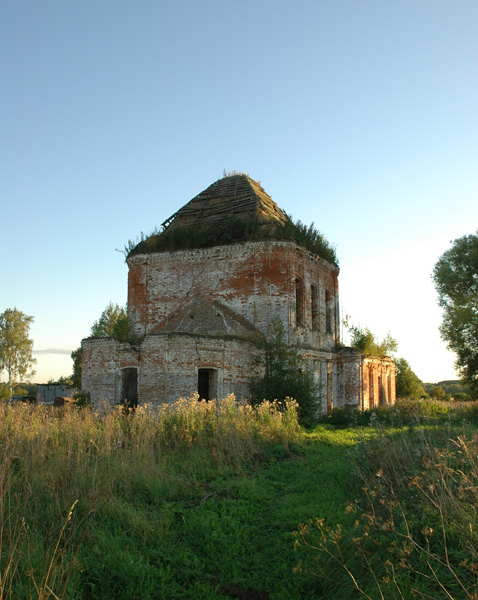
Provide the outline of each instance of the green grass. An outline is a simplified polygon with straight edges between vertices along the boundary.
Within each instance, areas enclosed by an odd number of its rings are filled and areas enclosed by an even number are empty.
[[[266,597],[281,599],[316,597],[314,576],[293,574],[297,559],[294,549],[294,533],[299,523],[320,511],[329,513],[332,518],[343,514],[350,488],[345,482],[350,478],[350,464],[339,450],[357,442],[357,432],[341,432],[342,442],[331,441],[331,432],[320,426],[307,440],[286,450],[283,445],[271,445],[261,461],[249,464],[244,470],[227,469],[215,474],[206,472],[178,497],[154,504],[150,494],[137,495],[135,500],[106,506],[101,514],[106,529],[95,554],[81,560],[88,575],[81,593],[85,597],[118,598],[227,598],[255,592]],[[104,565],[104,556],[108,556],[108,563]]]
[[[437,483],[442,480],[444,455],[434,452],[452,452],[456,446],[447,440],[477,433],[468,413],[437,413],[430,423],[429,407],[399,407],[391,426],[370,415],[364,424],[326,422],[307,432],[298,430],[294,405],[285,416],[269,403],[256,411],[229,401],[218,416],[215,406],[190,399],[172,409],[165,407],[160,422],[148,408],[126,418],[117,412],[100,418],[87,410],[47,411],[41,408],[0,406],[0,598],[21,600],[35,598],[142,600],[172,599],[270,599],[367,598],[353,584],[345,564],[371,599],[382,597],[373,577],[387,577],[385,561],[395,532],[383,529],[390,505],[377,503],[362,491],[366,487],[391,499],[389,484],[395,485],[414,533],[422,530],[424,517],[439,530],[441,514],[428,505],[410,501],[409,476],[423,477],[423,460],[428,458]],[[474,460],[446,454],[449,472],[466,474],[468,480],[456,480],[455,489],[466,489],[460,505],[457,496],[441,498],[454,518],[446,521],[450,537],[447,541],[455,571],[463,580],[473,567],[459,567],[471,537],[465,532],[468,521],[477,527],[475,507],[467,502],[475,490],[471,473]],[[401,595],[390,595],[382,582],[385,598],[412,598],[412,587],[426,591],[415,574],[404,568],[400,572]],[[372,541],[359,550],[352,541],[365,526],[371,527],[381,546]],[[440,574],[455,600],[467,597],[447,569]],[[319,527],[329,528],[324,547],[314,541],[320,532],[316,519],[325,519]],[[340,525],[342,533],[333,547],[331,535]],[[339,548],[346,563],[342,564],[332,552]],[[377,518],[373,524],[367,516],[374,507]],[[439,535],[434,552],[441,552]]]
[[[401,426],[389,426],[374,417],[372,424],[373,434],[359,443],[349,457],[354,466],[355,493],[349,497],[344,516],[331,519],[323,512],[299,527],[296,544],[300,558],[298,571],[316,574],[320,592],[336,600],[362,598],[398,599],[419,598],[474,600],[478,597],[478,430],[476,424],[476,407],[451,407],[448,414],[443,404],[419,403],[414,407],[407,403],[394,409],[403,413]]]

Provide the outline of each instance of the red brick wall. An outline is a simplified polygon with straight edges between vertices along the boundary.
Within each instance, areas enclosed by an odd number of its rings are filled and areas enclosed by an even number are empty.
[[[364,410],[386,404],[394,404],[396,400],[395,387],[395,364],[390,358],[366,357],[357,349],[343,347],[334,355],[334,372],[333,405],[338,407],[353,406]]]
[[[157,253],[134,256],[129,259],[128,303],[132,313],[135,332],[140,335],[161,331],[168,318],[183,307],[194,297],[200,296],[221,302],[247,320],[261,332],[266,333],[272,319],[279,317],[286,328],[290,342],[317,347],[332,348],[338,339],[339,329],[337,269],[331,265],[291,242],[248,242],[239,244],[204,249]],[[303,297],[304,326],[297,327],[295,322],[296,308],[295,277],[302,279],[304,292]],[[318,292],[318,331],[312,331],[311,284],[316,286]],[[330,292],[332,309],[332,333],[327,335],[325,331],[325,290]]]
[[[130,367],[138,367],[138,399],[140,403],[149,403],[158,404],[174,401],[181,397],[188,397],[198,389],[198,368],[216,369],[218,375],[217,396],[222,398],[233,392],[237,398],[245,398],[249,396],[249,379],[255,367],[255,358],[260,352],[252,345],[241,340],[210,338],[204,336],[176,335],[153,335],[147,337],[141,346],[141,352],[137,352],[134,346],[111,339],[83,339],[83,363],[82,388],[90,392],[92,401],[107,400],[112,404],[122,403],[122,369]]]
[[[138,367],[139,361],[139,348],[128,343],[120,342],[112,338],[90,338],[82,341],[83,354],[82,363],[82,389],[90,392],[93,401],[101,400],[108,400],[114,404],[121,401],[121,370],[128,367]]]
[[[198,296],[210,301],[219,301],[266,335],[272,319],[279,318],[283,323],[289,343],[303,348],[320,389],[322,408],[347,405],[365,408],[372,404],[395,402],[395,364],[391,361],[363,357],[359,351],[349,348],[335,349],[339,338],[338,269],[292,242],[249,242],[213,248],[137,255],[129,258],[128,302],[132,315],[134,331],[143,341],[138,346],[109,339],[83,340],[83,389],[90,391],[93,401],[107,398],[112,404],[121,402],[122,369],[133,367],[138,369],[138,402],[164,403],[191,395],[198,388],[198,369],[213,369],[217,377],[217,396],[221,398],[233,392],[239,398],[248,397],[250,380],[259,352],[255,346],[241,339],[185,334],[166,334],[163,329],[169,318]],[[313,328],[312,318],[311,285],[317,289],[317,327]],[[326,331],[326,291],[329,295],[330,333]],[[373,394],[369,388],[369,369],[372,374]],[[299,312],[303,322],[298,324],[296,318]],[[297,301],[301,302],[301,310],[297,311]],[[302,292],[298,294],[296,280]]]
[[[391,359],[375,357],[372,356],[364,358],[363,375],[364,384],[363,395],[363,410],[371,409],[380,405],[389,404],[395,404],[396,398],[395,364]]]

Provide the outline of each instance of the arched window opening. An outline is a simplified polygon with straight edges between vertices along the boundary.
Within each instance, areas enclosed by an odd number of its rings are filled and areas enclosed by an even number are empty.
[[[300,326],[304,324],[303,305],[303,287],[302,280],[298,276],[295,280],[295,285],[296,307],[296,326]]]
[[[385,403],[385,391],[384,384],[385,386],[382,376],[380,372],[378,382],[379,380],[379,404],[381,405]]]
[[[368,384],[369,390],[369,407],[372,408],[374,407],[374,388],[373,371],[371,367],[369,367],[369,380]]]
[[[332,305],[331,307],[332,302],[330,293],[327,289],[325,292],[325,299],[326,321],[326,333],[328,334],[332,333]]]
[[[326,390],[326,391],[327,412],[331,411],[333,407],[333,385],[332,372],[330,369],[327,371]]]
[[[311,286],[311,306],[312,326],[312,330],[319,330],[319,316],[318,307],[317,286],[313,284]]]

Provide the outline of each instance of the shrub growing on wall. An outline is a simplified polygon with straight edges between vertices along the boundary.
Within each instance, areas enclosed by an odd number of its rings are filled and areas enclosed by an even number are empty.
[[[91,337],[114,337],[121,340],[125,340],[128,338],[129,328],[128,310],[116,304],[110,302],[103,312],[98,320],[94,322],[91,328]]]
[[[307,370],[304,359],[297,348],[288,346],[285,341],[285,332],[281,321],[275,320],[270,328],[268,339],[262,344],[265,352],[265,371],[263,376],[253,378],[251,385],[251,392],[254,403],[259,403],[264,400],[284,402],[287,397],[297,400],[299,423],[308,426],[312,425],[317,419],[320,407],[319,391],[311,372]]]
[[[366,356],[377,356],[381,358],[393,355],[393,353],[397,351],[398,347],[397,341],[388,333],[382,341],[378,340],[368,327],[363,328],[359,326],[348,326],[351,338],[351,346],[361,351]]]

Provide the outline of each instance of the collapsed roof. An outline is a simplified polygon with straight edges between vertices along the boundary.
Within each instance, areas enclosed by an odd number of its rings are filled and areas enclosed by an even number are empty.
[[[264,190],[261,185],[246,174],[234,174],[223,177],[196,196],[162,223],[162,231],[154,233],[136,243],[130,242],[125,249],[127,258],[140,254],[219,246],[248,241],[271,240],[292,240],[334,265],[338,266],[337,254],[321,233],[312,226],[307,227],[300,222],[294,223],[291,219],[272,199]]]
[[[245,174],[235,174],[218,180],[203,191],[165,221],[162,225],[165,230],[169,230],[179,227],[193,226],[205,229],[228,217],[233,217],[246,222],[255,222],[260,225],[275,224],[284,224],[291,219],[284,213],[264,190],[260,184]]]

